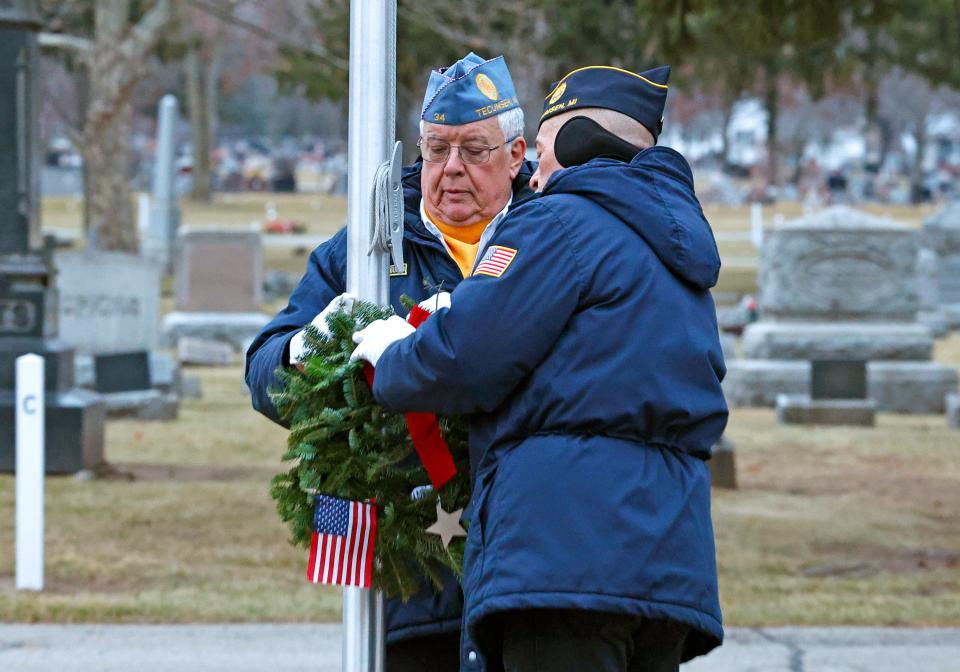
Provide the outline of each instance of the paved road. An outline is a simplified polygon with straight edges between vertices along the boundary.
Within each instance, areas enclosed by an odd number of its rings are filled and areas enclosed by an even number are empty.
[[[252,672],[257,671],[336,672],[339,668],[339,625],[196,625],[174,626],[114,625],[42,625],[0,624],[0,670],[7,672],[114,672],[136,670],[190,672]],[[683,672],[954,672],[960,669],[960,629],[800,628],[773,628],[765,629],[729,629],[725,645],[707,657],[683,666]]]

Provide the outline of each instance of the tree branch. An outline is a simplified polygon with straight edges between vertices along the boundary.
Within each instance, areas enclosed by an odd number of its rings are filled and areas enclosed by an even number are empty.
[[[44,48],[65,49],[72,50],[78,53],[83,57],[85,63],[87,54],[93,51],[93,41],[87,38],[59,33],[40,32],[38,36],[38,42],[39,46]]]

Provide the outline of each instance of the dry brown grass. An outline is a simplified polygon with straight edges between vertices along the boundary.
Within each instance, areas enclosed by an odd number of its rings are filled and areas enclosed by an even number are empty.
[[[243,228],[255,221],[265,219],[265,205],[269,202],[274,202],[279,217],[305,223],[308,233],[327,235],[335,233],[346,222],[346,201],[345,197],[311,194],[274,194],[255,192],[217,194],[210,204],[197,203],[188,199],[181,199],[180,203],[182,224],[186,226],[205,227]],[[79,198],[66,196],[58,197],[49,196],[43,198],[41,204],[41,221],[44,227],[79,230],[82,222],[82,202]]]
[[[254,413],[242,388],[240,367],[202,370],[205,399],[183,403],[179,421],[169,423],[109,422],[106,453],[116,472],[112,478],[84,482],[67,476],[47,480],[47,590],[38,595],[13,591],[13,478],[0,475],[0,621],[129,622],[311,621],[339,619],[339,590],[309,585],[304,578],[306,551],[291,547],[268,494],[268,479],[279,470],[286,432]],[[736,443],[741,489],[715,492],[714,509],[722,597],[726,620],[730,625],[859,624],[960,625],[960,433],[948,430],[942,416],[880,415],[876,429],[779,427],[768,409],[736,409],[732,414],[727,435]],[[936,360],[960,368],[960,334],[937,342]],[[725,269],[720,283],[743,288],[755,281],[750,269]]]
[[[116,421],[108,423],[106,451],[116,473],[109,478],[83,482],[70,477],[47,478],[46,517],[46,590],[38,595],[13,591],[13,477],[0,475],[0,621],[215,622],[246,621],[310,621],[339,619],[339,590],[311,585],[305,581],[306,552],[290,546],[268,493],[269,479],[279,470],[286,432],[253,413],[241,388],[241,369],[204,369],[204,400],[184,402],[179,421],[167,423]]]
[[[268,494],[268,479],[278,471],[286,432],[250,411],[238,368],[202,369],[205,399],[184,403],[180,419],[174,423],[110,422],[106,450],[116,473],[109,478],[85,482],[67,476],[47,480],[47,590],[40,594],[13,592],[13,478],[0,476],[0,621],[125,622],[318,621],[339,618],[339,591],[308,584],[303,577],[306,552],[289,546]],[[736,444],[741,490],[715,492],[714,510],[722,597],[727,622],[732,625],[819,624],[861,624],[960,625],[960,434],[947,430],[943,417],[881,415],[877,429],[779,427],[768,409],[736,409],[727,433]],[[960,365],[960,334],[938,345],[940,361]]]

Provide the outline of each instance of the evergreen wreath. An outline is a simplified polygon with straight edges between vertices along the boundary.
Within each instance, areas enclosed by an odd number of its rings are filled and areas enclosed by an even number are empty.
[[[349,362],[355,347],[351,336],[374,321],[394,315],[394,310],[358,300],[351,311],[339,311],[327,317],[330,337],[308,324],[305,333],[306,356],[302,370],[281,367],[276,373],[283,389],[271,391],[271,398],[280,416],[291,428],[283,461],[294,461],[291,469],[272,478],[271,493],[281,519],[290,526],[292,544],[309,548],[312,532],[315,494],[326,494],[355,501],[376,500],[377,524],[373,586],[391,597],[409,598],[422,588],[417,569],[439,589],[443,583],[438,568],[445,565],[461,576],[464,539],[454,539],[445,550],[438,536],[424,532],[436,519],[437,496],[446,512],[465,507],[469,500],[469,461],[465,423],[456,417],[437,418],[457,468],[457,474],[437,492],[424,488],[430,481],[409,437],[404,415],[388,412],[377,404],[363,376],[363,362]],[[404,295],[401,301],[408,309],[414,303]],[[413,497],[416,488],[426,496]]]

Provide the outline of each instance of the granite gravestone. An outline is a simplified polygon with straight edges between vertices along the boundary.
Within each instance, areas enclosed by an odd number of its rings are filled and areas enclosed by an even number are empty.
[[[778,394],[776,400],[777,420],[783,424],[837,425],[871,426],[875,424],[876,403],[868,398],[866,362],[861,360],[814,360],[811,364],[811,386],[809,394]]]
[[[174,419],[177,415],[179,403],[175,380],[165,381],[164,375],[172,366],[174,379],[179,378],[179,371],[170,356],[157,350],[160,336],[161,265],[156,259],[120,252],[85,251],[56,254],[57,284],[60,295],[58,315],[62,334],[77,350],[76,372],[78,384],[94,388],[103,395],[109,415],[150,420]],[[147,362],[147,371],[156,373],[144,387],[141,366],[118,367],[108,374],[111,383],[107,386],[99,380],[100,358],[120,354]]]
[[[923,227],[924,240],[929,249],[936,255],[936,279],[938,306],[938,312],[951,329],[960,329],[960,199],[926,220]]]
[[[96,388],[97,392],[104,394],[128,392],[149,390],[151,386],[150,363],[148,353],[141,351],[129,353],[121,353],[95,356],[94,360]]]
[[[180,213],[177,198],[175,180],[177,100],[175,96],[168,94],[161,99],[158,109],[157,137],[149,221],[143,244],[145,254],[157,260],[166,273],[171,269],[172,253],[180,223]]]
[[[904,226],[839,205],[777,227],[767,235],[760,261],[760,320],[745,329],[741,346],[743,358],[730,363],[723,388],[731,405],[774,405],[778,394],[809,394],[812,360],[867,360],[868,393],[880,410],[920,413],[943,413],[945,393],[957,389],[957,371],[930,361],[934,342],[928,327],[916,321],[919,304],[916,265],[919,233]]]
[[[34,353],[44,357],[46,398],[45,418],[46,468],[47,473],[66,473],[92,468],[103,461],[104,404],[96,394],[73,388],[73,352],[65,343],[55,340],[56,321],[51,309],[55,302],[49,286],[48,258],[42,244],[38,215],[39,196],[37,171],[39,158],[35,125],[38,113],[35,83],[38,59],[36,35],[40,25],[30,3],[24,2],[0,4],[0,471],[12,472],[15,464],[15,361],[22,354]]]
[[[816,360],[811,363],[811,388],[810,395],[813,400],[861,399],[867,399],[867,385],[866,362],[862,360]]]
[[[155,350],[159,344],[160,318],[161,268],[157,262],[133,254],[118,252],[83,251],[58,253],[55,258],[59,299],[59,324],[64,338],[82,354],[92,355]]]
[[[960,394],[952,393],[947,395],[945,400],[946,408],[947,423],[949,428],[960,430]]]
[[[242,350],[269,320],[269,316],[258,311],[262,297],[262,246],[260,231],[188,230],[181,233],[178,239],[175,267],[175,290],[176,310],[164,318],[164,335],[169,345],[174,345],[182,336],[230,343],[236,350]]]

